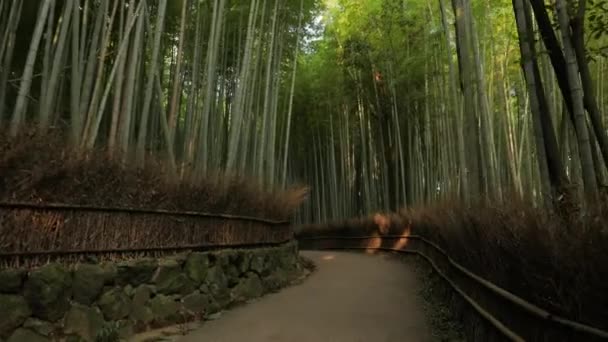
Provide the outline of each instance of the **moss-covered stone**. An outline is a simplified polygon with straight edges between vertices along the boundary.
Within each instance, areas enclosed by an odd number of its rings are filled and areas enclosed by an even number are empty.
[[[134,286],[150,282],[157,268],[158,264],[156,260],[147,258],[148,259],[131,260],[119,263],[117,267],[117,276],[116,280],[118,284],[123,285],[130,284]]]
[[[216,252],[215,251],[214,257],[215,255],[215,262],[213,266],[218,266],[224,268],[230,264],[230,260],[232,256],[236,253],[234,250],[221,250]]]
[[[281,288],[285,286],[289,283],[290,279],[290,274],[285,270],[279,268],[269,275],[263,278],[262,279],[262,283],[264,288],[269,291],[276,291]]]
[[[133,297],[135,293],[135,289],[132,285],[128,284],[123,289],[123,290],[127,296],[132,297]]]
[[[282,247],[277,254],[278,260],[279,265],[284,268],[290,270],[295,270],[298,263],[297,244],[291,243]]]
[[[261,275],[264,277],[269,276],[275,270],[281,266],[277,263],[277,250],[275,250],[267,248],[260,252],[261,253],[259,254],[263,256],[264,262],[264,266],[263,264]]]
[[[57,329],[52,323],[34,318],[29,317],[23,324],[23,327],[33,331],[43,336],[48,337],[56,331]]]
[[[210,297],[210,300],[206,309],[204,312],[205,316],[206,316],[217,313],[221,311],[225,308],[225,305],[220,305],[215,299]]]
[[[143,323],[146,324],[153,320],[154,316],[150,307],[146,306],[133,306],[132,311],[129,317],[131,319],[137,322]]]
[[[170,297],[161,294],[157,296],[150,300],[149,304],[152,314],[153,320],[156,322],[166,322],[175,321],[179,316],[180,304]]]
[[[21,289],[24,277],[26,273],[24,269],[16,269],[13,268],[9,269],[4,269],[0,270],[0,293],[18,293]]]
[[[161,260],[155,273],[153,276],[152,281],[154,284],[166,277],[172,276],[181,273],[181,268],[180,264],[175,261],[176,260],[169,259],[165,260]]]
[[[260,275],[263,274],[265,266],[265,261],[264,256],[256,253],[256,254],[252,256],[252,258],[250,262],[250,269]]]
[[[199,287],[199,290],[201,293],[208,294],[208,295],[211,294],[211,290],[208,284],[206,282]]]
[[[19,328],[8,338],[7,342],[50,342],[50,339],[40,335],[28,329]]]
[[[209,267],[210,262],[208,257],[208,253],[199,253],[196,252],[189,254],[185,262],[184,270],[188,277],[193,281],[195,286],[200,286],[206,278]]]
[[[151,309],[147,305],[150,299],[155,291],[155,287],[148,285],[141,285],[134,290],[134,294],[132,300],[132,308],[129,318],[137,322],[146,323],[150,322],[153,318]]]
[[[34,316],[49,321],[54,322],[62,318],[69,307],[69,301],[71,290],[71,274],[65,267],[59,264],[52,263],[31,271],[25,284],[24,291],[25,297],[33,311]]]
[[[101,312],[97,309],[78,304],[73,304],[64,319],[64,332],[67,334],[71,334],[76,335],[87,341],[94,341],[97,334],[104,324],[104,320]]]
[[[232,290],[231,293],[232,300],[236,302],[241,302],[256,298],[263,294],[263,288],[262,283],[258,275],[250,271]]]
[[[156,290],[160,293],[171,294],[177,294],[184,295],[194,292],[195,288],[189,277],[182,273],[176,277],[164,283],[165,287],[160,287],[159,284],[157,285],[158,289]]]
[[[26,301],[22,296],[14,295],[0,295],[0,337],[5,337],[9,335],[17,328],[22,325],[31,314],[31,310]]]
[[[98,302],[98,304],[102,311],[104,316],[107,320],[114,321],[122,319],[128,316],[130,312],[131,308],[131,300],[121,288],[114,288],[110,290],[103,293]]]
[[[216,258],[215,263],[212,268],[213,270],[209,269],[208,279],[209,277],[214,278],[213,269],[219,276],[220,272],[217,271],[220,269],[224,279],[220,279],[223,281],[225,279],[227,287],[232,287],[238,283],[238,279],[240,275],[238,264],[239,259],[238,252],[229,248],[228,250],[218,251],[215,256]],[[205,283],[210,283],[210,281],[206,279]]]
[[[152,280],[156,287],[157,292],[165,295],[178,294],[184,295],[193,292],[195,288],[192,282],[182,269],[180,264],[174,260],[170,259],[165,261],[160,264]]]
[[[184,297],[182,300],[183,305],[185,309],[194,314],[199,313],[207,312],[209,308],[211,303],[211,299],[209,295],[201,293],[199,290],[193,293]]]
[[[133,307],[141,306],[145,305],[155,292],[155,288],[153,286],[149,285],[139,285],[134,291],[134,293],[132,299],[132,303]]]
[[[215,252],[214,257],[215,255],[215,261],[211,268],[215,269],[222,269],[224,273],[227,277],[228,273],[228,269],[230,268],[231,260],[234,260],[236,257],[236,251],[230,249],[226,249],[228,250],[223,250]],[[211,269],[209,270],[211,273]]]
[[[74,270],[73,275],[73,283],[72,287],[73,291],[73,299],[77,302],[85,305],[89,305],[97,299],[103,288],[107,275],[106,270],[99,265],[95,264],[78,264]]]
[[[229,282],[223,268],[218,265],[214,266],[215,267],[210,268],[206,279],[205,280],[205,285],[207,285],[208,291],[217,302],[221,306],[227,305],[230,301],[230,292],[228,286]]]
[[[243,274],[249,271],[250,269],[252,258],[252,254],[254,254],[250,251],[246,250],[245,251],[241,251],[239,254],[238,263],[238,268],[241,274]]]
[[[209,315],[226,308],[230,303],[247,301],[259,297],[266,291],[275,291],[285,286],[298,272],[298,261],[295,244],[278,248],[268,248],[252,250],[227,250],[216,252],[182,254],[177,256],[159,260],[149,258],[116,263],[108,262],[79,264],[73,269],[57,264],[51,264],[32,271],[28,277],[24,271],[0,270],[0,291],[18,293],[23,290],[23,297],[11,294],[0,295],[0,318],[9,317],[13,320],[0,320],[0,342],[8,337],[19,339],[53,338],[55,333],[79,341],[90,341],[96,339],[96,333],[107,319],[108,324],[119,322],[124,328],[123,337],[128,337],[133,330],[133,324],[140,328],[150,327],[152,322],[164,324],[181,322],[184,316]],[[19,298],[14,302],[7,301],[6,297]],[[6,332],[2,335],[3,327]]]
[[[236,265],[231,265],[224,271],[227,276],[228,283],[228,287],[233,287],[237,285],[239,283],[240,279],[240,273]]]
[[[228,264],[224,263],[224,272],[227,276],[228,282],[228,286],[231,287],[235,286],[239,281],[241,273],[239,268],[240,260],[240,254],[236,251],[228,251],[225,255],[228,260]]]
[[[217,285],[217,287],[224,288],[228,288],[228,280],[226,275],[224,271],[221,267],[215,266],[209,269],[208,274],[205,280],[205,284],[207,284],[213,293],[213,285]]]

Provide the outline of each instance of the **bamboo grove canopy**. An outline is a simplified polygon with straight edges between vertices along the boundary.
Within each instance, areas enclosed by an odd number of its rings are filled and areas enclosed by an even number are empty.
[[[151,154],[164,159],[176,178],[193,174],[202,177],[218,170],[255,177],[270,188],[300,181],[311,186],[310,198],[298,215],[298,221],[319,221],[445,199],[501,201],[514,195],[544,206],[563,195],[594,199],[607,180],[608,138],[605,130],[607,109],[608,0],[244,0],[0,0],[0,130],[13,135],[26,127],[62,127],[70,143],[84,150],[101,147],[127,165],[142,166]]]

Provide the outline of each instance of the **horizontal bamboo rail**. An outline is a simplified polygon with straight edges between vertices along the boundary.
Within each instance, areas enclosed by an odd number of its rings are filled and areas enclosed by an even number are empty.
[[[108,207],[88,206],[64,204],[42,204],[19,202],[12,203],[0,202],[0,208],[13,209],[51,210],[60,211],[72,211],[77,210],[81,211],[126,213],[149,214],[161,215],[218,218],[229,220],[245,221],[250,222],[257,222],[272,225],[282,225],[289,224],[289,221],[280,221],[248,216],[243,216],[227,214],[208,213],[204,212],[182,211],[172,211],[160,209],[127,208],[113,207]]]

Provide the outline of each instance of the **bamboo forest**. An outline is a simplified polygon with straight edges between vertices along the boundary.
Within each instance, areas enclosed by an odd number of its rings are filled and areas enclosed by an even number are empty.
[[[606,132],[608,29],[607,1],[569,1],[437,0],[233,1],[49,0],[31,1],[5,0],[0,3],[0,125],[13,136],[26,125],[38,125],[42,131],[57,124],[67,128],[70,141],[84,150],[101,146],[126,163],[140,165],[151,152],[164,158],[177,178],[187,173],[202,175],[220,170],[251,176],[271,187],[296,182],[310,185],[310,197],[297,217],[301,222],[320,222],[452,197],[467,201],[479,198],[499,202],[517,196],[543,206],[564,192],[576,198],[597,198],[607,181],[608,139]]]
[[[47,321],[61,338],[75,334],[87,341],[113,341],[82,332],[95,324],[71,319],[100,316],[99,322],[132,322],[132,332],[218,316],[218,311],[294,284],[293,306],[279,305],[259,314],[254,303],[252,317],[263,317],[278,326],[299,306],[310,329],[294,340],[280,334],[301,331],[290,327],[276,333],[286,341],[320,341],[321,326],[367,309],[390,326],[389,317],[425,311],[398,291],[420,283],[420,297],[448,322],[460,321],[469,341],[594,341],[608,339],[608,288],[605,281],[608,269],[608,0],[0,0],[0,341],[54,341],[56,336],[39,327]],[[425,266],[409,265],[402,275],[388,259],[354,253],[316,254],[329,249],[359,249],[417,255]],[[382,334],[362,340],[427,340],[408,334],[445,328],[435,316],[431,328],[409,329],[395,321],[398,339],[382,339]],[[315,310],[334,301],[344,310],[326,319]],[[114,280],[107,282],[96,267],[114,262]],[[344,324],[365,334],[367,318],[357,317]],[[225,340],[276,340],[226,334]],[[46,288],[60,277],[75,287]],[[497,339],[479,326],[503,334]],[[44,275],[65,268],[67,275]],[[266,328],[252,325],[251,336]],[[461,340],[445,332],[443,340]],[[159,261],[171,253],[183,256]],[[383,304],[372,302],[371,290]],[[387,299],[391,293],[404,303]],[[268,312],[286,313],[268,318]]]
[[[202,175],[220,170],[251,176],[272,187],[298,182],[310,185],[310,198],[298,216],[301,222],[320,222],[452,197],[467,201],[478,198],[499,202],[517,196],[543,206],[564,192],[576,198],[597,198],[607,181],[608,139],[605,128],[607,107],[608,4],[605,0],[573,1],[436,0],[235,1],[49,0],[31,1],[5,0],[0,3],[0,125],[13,136],[24,126],[36,124],[42,130],[59,125],[67,128],[70,141],[84,150],[101,146],[126,163],[140,165],[151,152],[161,156],[179,177],[187,172]]]

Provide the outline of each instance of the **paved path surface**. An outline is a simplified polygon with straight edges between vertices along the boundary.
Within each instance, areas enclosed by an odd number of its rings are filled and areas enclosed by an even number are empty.
[[[383,256],[335,252],[304,252],[303,255],[313,260],[319,268],[304,283],[264,297],[258,302],[233,309],[217,320],[204,323],[202,327],[181,338],[179,342],[230,342],[234,341],[269,342],[279,341],[292,342],[348,342],[369,341],[378,342],[431,341],[431,335],[424,316],[422,304],[416,294],[417,280],[413,270],[400,261]]]

